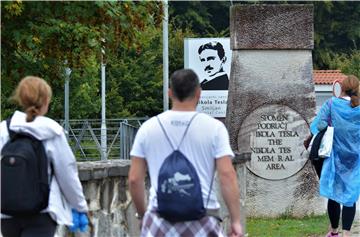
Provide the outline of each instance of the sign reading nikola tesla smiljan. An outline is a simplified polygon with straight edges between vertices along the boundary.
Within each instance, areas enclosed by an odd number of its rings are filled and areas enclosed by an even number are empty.
[[[230,38],[189,38],[184,40],[184,60],[185,68],[189,68],[195,71],[199,78],[202,92],[197,108],[198,111],[206,113],[214,117],[220,118],[226,116],[227,99],[231,61]]]

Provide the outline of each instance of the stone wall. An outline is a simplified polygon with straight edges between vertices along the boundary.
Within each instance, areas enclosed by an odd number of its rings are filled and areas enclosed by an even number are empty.
[[[124,160],[111,160],[113,161],[101,162],[82,162],[78,163],[79,172],[79,176],[83,186],[84,192],[89,208],[89,213],[93,228],[89,228],[89,231],[85,233],[78,233],[74,236],[111,237],[134,236],[139,236],[139,224],[135,217],[135,210],[130,197],[128,186],[127,177],[129,169],[130,161]],[[67,228],[63,226],[58,229],[57,237],[68,237],[73,236],[67,229]]]

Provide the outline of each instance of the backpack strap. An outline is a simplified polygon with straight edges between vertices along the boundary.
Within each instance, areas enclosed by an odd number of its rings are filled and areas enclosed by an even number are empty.
[[[158,116],[156,116],[157,119],[164,134],[165,134],[166,138],[173,150],[175,150],[175,148],[172,143],[167,134]]]
[[[205,208],[207,208],[209,203],[210,197],[212,191],[213,183],[215,176],[215,170],[211,180],[210,187],[207,199]]]
[[[6,119],[6,123],[10,139],[13,139],[15,137],[16,133],[14,131],[10,130],[10,124],[12,116],[12,114],[10,117]]]
[[[187,126],[182,138],[178,146],[177,151],[179,149],[185,137],[185,135],[186,135],[191,123],[195,117],[196,117],[198,113],[195,113],[191,119],[190,120],[188,126]]]
[[[157,119],[166,137],[166,138],[171,146],[173,150],[177,150],[179,149],[183,141],[186,134],[187,134],[188,128],[189,128],[191,123],[198,113],[196,113],[196,115],[195,113],[191,119],[190,119],[189,123],[186,128],[183,135],[177,148],[175,149],[175,147],[172,143],[165,129],[158,116],[156,116]]]

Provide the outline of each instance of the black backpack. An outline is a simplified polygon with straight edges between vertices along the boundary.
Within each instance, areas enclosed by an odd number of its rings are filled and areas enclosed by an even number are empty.
[[[16,133],[10,130],[10,118],[6,120],[6,121],[10,139],[3,147],[1,151],[1,213],[13,216],[27,216],[37,214],[48,206],[49,194],[49,186],[48,161],[44,147],[41,141],[28,134],[22,133]]]

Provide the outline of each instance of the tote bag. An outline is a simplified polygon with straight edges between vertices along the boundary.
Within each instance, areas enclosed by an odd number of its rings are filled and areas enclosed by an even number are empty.
[[[332,150],[333,143],[334,127],[328,126],[326,131],[321,141],[321,143],[319,149],[318,154],[320,158],[325,158],[330,157]]]

